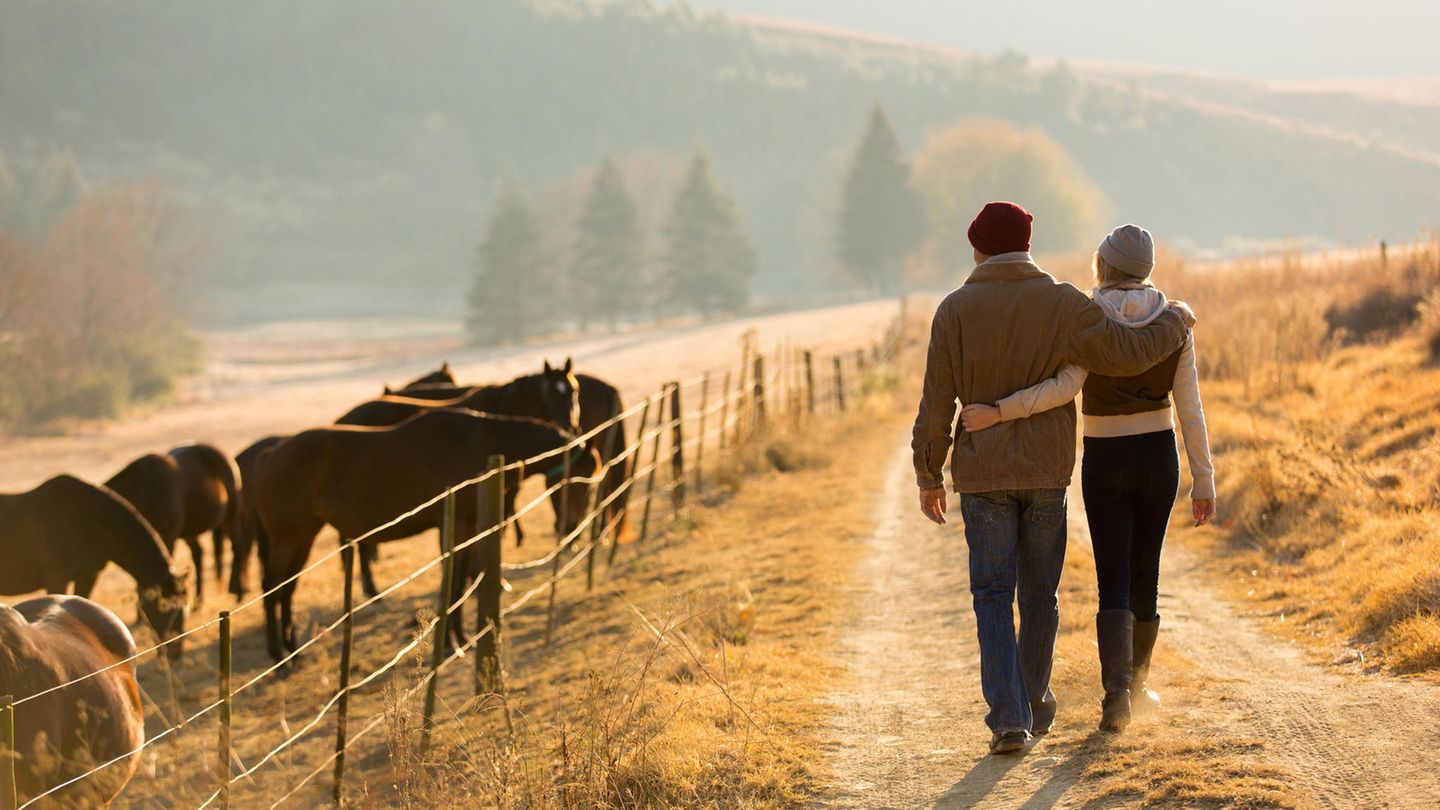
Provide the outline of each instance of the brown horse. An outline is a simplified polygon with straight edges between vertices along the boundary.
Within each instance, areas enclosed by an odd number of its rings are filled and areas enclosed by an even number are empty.
[[[133,660],[14,707],[16,796],[21,804],[52,788],[138,748],[144,740],[144,719]],[[0,603],[0,691],[22,699],[113,665],[135,655],[135,643],[125,624],[108,609],[81,597],[60,595],[34,598],[11,607]],[[138,757],[127,757],[47,797],[47,806],[106,807],[122,791],[138,767]]]
[[[227,536],[232,535],[238,506],[236,474],[230,459],[215,447],[203,443],[177,446],[164,456],[148,454],[134,461],[106,482],[107,486],[130,502],[157,532],[172,555],[177,539],[183,539],[191,551],[195,580],[194,605],[198,606],[203,597],[204,551],[199,538],[205,532],[211,532],[216,583],[223,577],[224,546]]]
[[[343,545],[465,480],[480,474],[493,453],[516,459],[562,448],[570,439],[569,433],[537,419],[489,416],[459,409],[428,410],[394,427],[339,426],[307,430],[274,446],[261,456],[253,489],[260,518],[259,540],[263,564],[266,595],[267,643],[275,660],[283,658],[282,648],[297,649],[291,613],[295,582],[283,583],[303,569],[317,534],[326,524],[336,527]],[[375,543],[404,539],[438,526],[443,508],[438,503],[365,541]],[[555,510],[572,516],[560,530],[572,531],[583,514],[589,487],[578,482],[558,489],[551,503],[565,499],[570,508]],[[476,498],[472,490],[457,497],[457,539],[476,534]],[[582,455],[573,462],[577,476],[592,475],[597,466],[594,456]],[[451,625],[458,641],[462,637],[459,616]],[[458,595],[468,577],[455,577]],[[469,571],[468,562],[457,570]]]
[[[394,425],[426,409],[453,407],[500,415],[531,417],[548,421],[572,431],[578,427],[581,413],[578,396],[579,384],[568,359],[564,367],[552,367],[547,360],[541,373],[522,376],[502,385],[449,388],[446,392],[452,396],[431,399],[397,395],[386,396],[357,405],[337,420],[336,424],[379,426]],[[518,487],[507,487],[507,513],[514,513]],[[524,533],[520,521],[513,523],[517,546],[523,545]],[[362,573],[366,572],[370,562],[362,556]],[[440,388],[420,389],[427,393]]]
[[[175,570],[160,538],[134,507],[109,489],[90,484],[72,476],[60,475],[25,493],[0,494],[0,594],[23,594],[39,590],[63,594],[73,582],[75,594],[88,597],[104,564],[113,562],[132,576],[137,583],[142,619],[148,622],[162,639],[169,639],[182,632],[188,600],[185,593],[186,572]],[[179,655],[180,643],[168,647],[173,658]]]

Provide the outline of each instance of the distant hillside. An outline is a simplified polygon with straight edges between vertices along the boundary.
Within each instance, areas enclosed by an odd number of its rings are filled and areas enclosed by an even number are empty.
[[[831,228],[840,172],[875,99],[887,104],[903,137],[913,148],[928,130],[964,116],[988,115],[1042,127],[1068,148],[1108,196],[1118,218],[1142,221],[1172,241],[1217,248],[1232,239],[1406,237],[1433,221],[1440,204],[1440,166],[1408,154],[1213,110],[1123,84],[1090,80],[1064,67],[1037,69],[1018,56],[986,58],[751,26],[677,8],[656,10],[640,0],[598,8],[563,0],[410,3],[402,0],[252,0],[0,0],[0,148],[22,182],[51,146],[72,148],[88,178],[155,176],[176,188],[213,232],[212,288],[225,293],[227,318],[299,312],[458,312],[479,229],[494,190],[507,174],[534,188],[563,180],[593,164],[602,152],[684,155],[703,142],[713,151],[720,178],[738,192],[762,255],[760,293],[791,294],[844,284],[832,268]]]

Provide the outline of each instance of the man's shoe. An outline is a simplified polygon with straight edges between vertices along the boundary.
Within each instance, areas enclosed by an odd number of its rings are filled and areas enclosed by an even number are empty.
[[[995,733],[992,737],[990,748],[990,754],[1009,754],[1023,750],[1028,740],[1029,735],[1024,731],[1010,731],[1002,733]]]

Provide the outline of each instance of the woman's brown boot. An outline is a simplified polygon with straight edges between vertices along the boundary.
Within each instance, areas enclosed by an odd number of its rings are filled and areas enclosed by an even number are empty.
[[[1147,681],[1152,654],[1158,636],[1159,616],[1151,620],[1143,621],[1135,621],[1133,635],[1133,668],[1130,690],[1132,707],[1137,711],[1158,710],[1161,706],[1161,700],[1158,694],[1147,687]]]
[[[1102,731],[1121,732],[1129,723],[1131,718],[1130,689],[1132,677],[1132,638],[1134,630],[1134,615],[1127,609],[1108,609],[1097,612],[1096,620],[1102,685],[1105,691],[1102,707],[1102,716],[1099,727]]]

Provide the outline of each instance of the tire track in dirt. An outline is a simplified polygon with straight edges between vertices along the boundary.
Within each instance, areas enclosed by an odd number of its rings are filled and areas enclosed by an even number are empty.
[[[853,590],[843,596],[856,606],[851,621],[841,629],[837,658],[846,671],[841,687],[827,699],[836,708],[829,731],[832,778],[817,806],[839,808],[1075,807],[1086,804],[1086,790],[1073,791],[1087,763],[1079,753],[1090,733],[1092,707],[1080,704],[1098,696],[1098,685],[1084,695],[1062,694],[1058,728],[1020,757],[987,757],[974,621],[970,603],[965,544],[957,525],[937,532],[914,508],[909,452],[902,439],[891,459],[867,558],[859,562]],[[1307,663],[1299,652],[1213,593],[1208,574],[1180,537],[1166,548],[1161,585],[1162,647],[1156,664],[1163,664],[1166,645],[1195,664],[1203,675],[1162,719],[1178,736],[1213,734],[1216,729],[1267,741],[1261,758],[1296,773],[1298,791],[1319,806],[1339,808],[1440,807],[1440,690],[1420,682],[1339,672]],[[1078,493],[1072,493],[1069,522],[1072,553],[1089,553],[1089,535]]]

